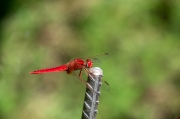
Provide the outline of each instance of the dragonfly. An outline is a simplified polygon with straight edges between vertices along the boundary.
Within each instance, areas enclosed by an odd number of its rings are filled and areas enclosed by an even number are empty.
[[[95,63],[101,63],[100,59],[99,58],[105,59],[107,59],[108,56],[109,58],[109,53],[105,53],[103,54],[97,55],[93,57],[85,58],[87,59],[83,58],[77,58],[72,60],[67,63],[56,67],[48,68],[41,69],[29,72],[31,73],[29,74],[41,74],[45,73],[58,72],[66,72],[68,74],[74,74],[79,77],[80,81],[86,85],[91,90],[92,90],[91,87],[90,88],[88,84],[82,77],[82,72],[84,71],[87,76],[89,73],[89,68],[93,67]],[[109,85],[105,80],[104,82],[107,86],[108,88],[109,86]],[[76,75],[75,71],[78,71],[78,74]],[[100,57],[98,58],[96,57]]]

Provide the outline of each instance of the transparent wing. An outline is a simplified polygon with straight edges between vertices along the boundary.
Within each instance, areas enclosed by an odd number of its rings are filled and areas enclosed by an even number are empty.
[[[104,90],[108,92],[110,91],[110,86],[108,82],[103,80],[102,79],[103,84],[102,85],[102,90]]]
[[[101,80],[102,82],[101,89],[108,92],[110,91],[110,86],[108,82],[103,80],[102,78]],[[89,74],[91,77],[93,80],[93,75]]]
[[[88,59],[92,59],[102,61],[108,60],[110,56],[109,53],[105,53],[97,55],[90,57],[88,57]]]
[[[89,72],[90,71],[86,68],[84,68],[81,73],[80,70],[73,71],[70,75],[73,76],[75,76],[75,80],[80,83],[84,86],[87,86],[87,80]],[[101,89],[108,92],[110,91],[110,86],[107,81],[102,80],[102,84]]]
[[[101,89],[106,91],[109,92],[110,90],[110,86],[108,82],[103,80],[101,77],[102,86],[101,84]],[[91,74],[87,68],[84,68],[87,75],[88,74],[91,78],[92,79],[96,80],[94,76],[93,78],[93,74],[92,76]]]
[[[102,62],[103,62],[109,59],[110,57],[109,53],[105,53],[101,54],[89,57],[85,58],[81,58],[85,60],[88,59],[89,59],[93,62],[93,66],[98,66],[102,64]]]

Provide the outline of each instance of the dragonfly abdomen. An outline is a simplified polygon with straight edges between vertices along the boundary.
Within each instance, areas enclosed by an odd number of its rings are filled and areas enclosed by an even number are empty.
[[[64,65],[63,65],[56,67],[43,69],[37,70],[30,72],[30,74],[40,74],[45,73],[56,72],[67,71],[68,68],[66,64]]]

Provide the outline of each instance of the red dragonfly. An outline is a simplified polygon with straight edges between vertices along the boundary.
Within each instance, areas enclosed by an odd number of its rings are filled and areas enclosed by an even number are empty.
[[[77,58],[72,60],[67,63],[56,67],[48,68],[37,70],[30,72],[30,74],[40,74],[54,72],[59,72],[66,71],[68,75],[69,74],[75,73],[74,72],[79,70],[79,72],[78,76],[81,81],[88,86],[86,81],[82,79],[82,71],[84,70],[87,76],[89,74],[89,70],[88,69],[92,67],[93,67],[95,62],[102,62],[97,58],[92,57],[92,58],[83,59],[81,58]],[[108,57],[109,55],[109,53],[103,53],[105,54],[98,55],[96,56],[103,58]],[[108,83],[104,81],[108,86],[109,88],[109,84]]]

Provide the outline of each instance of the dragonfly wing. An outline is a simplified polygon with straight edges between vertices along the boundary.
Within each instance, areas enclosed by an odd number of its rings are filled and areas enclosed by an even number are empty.
[[[43,69],[37,70],[30,72],[30,74],[40,74],[44,73],[57,72],[66,71],[68,68],[66,64],[64,65],[63,65],[56,67]]]
[[[107,91],[108,93],[110,90],[110,86],[108,82],[103,80],[102,89],[103,90]]]
[[[101,89],[108,92],[110,91],[110,86],[108,82],[102,79],[101,78],[102,82],[101,88],[102,87]],[[92,74],[91,76],[91,72],[90,74],[88,69],[85,69],[87,70],[83,70],[91,77],[91,79],[95,80],[94,76]]]
[[[109,53],[105,53],[97,55],[90,57],[87,58],[89,59],[93,62],[93,66],[97,66],[101,65],[101,63],[105,61],[110,58],[110,57]]]
[[[100,60],[97,58],[93,58],[89,59],[93,62],[93,66],[100,66],[102,64],[101,60]]]
[[[87,58],[89,59],[93,59],[97,60],[97,59],[101,61],[104,61],[110,58],[110,57],[109,53],[104,53],[102,54],[97,55],[90,57]]]

